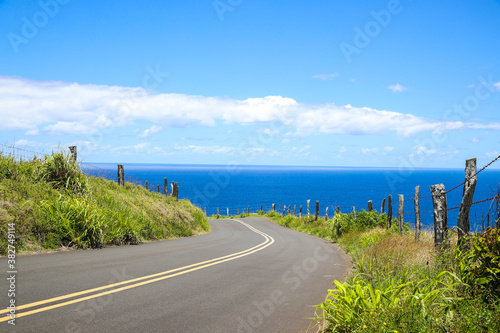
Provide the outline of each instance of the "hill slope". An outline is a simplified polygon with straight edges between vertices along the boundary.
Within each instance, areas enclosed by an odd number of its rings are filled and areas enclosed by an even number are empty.
[[[122,188],[113,182],[99,178],[88,177],[80,171],[77,164],[72,162],[70,158],[60,153],[47,157],[43,160],[17,161],[0,153],[0,254],[7,253],[9,227],[14,227],[16,252],[38,251],[63,247],[96,248],[106,245],[136,244],[146,240],[164,239],[188,236],[204,233],[210,229],[203,212],[186,200],[177,201],[170,197],[150,192],[142,187],[127,183]]]

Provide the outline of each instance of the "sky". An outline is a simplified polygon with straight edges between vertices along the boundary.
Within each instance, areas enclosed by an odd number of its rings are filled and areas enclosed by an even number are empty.
[[[464,168],[466,158],[477,157],[479,167],[500,155],[500,1],[496,0],[401,0],[343,1],[250,0],[121,1],[46,0],[36,1],[0,0],[0,143],[43,153],[77,144],[80,160],[87,162],[193,164],[296,165],[414,168]]]

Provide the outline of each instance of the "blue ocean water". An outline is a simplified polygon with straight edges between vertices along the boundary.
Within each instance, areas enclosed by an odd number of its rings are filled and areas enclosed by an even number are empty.
[[[423,225],[433,225],[432,202],[430,195],[430,186],[443,183],[448,190],[463,182],[465,178],[464,169],[420,169],[400,171],[399,169],[381,168],[300,167],[288,166],[245,166],[199,165],[129,164],[124,164],[127,181],[144,184],[144,180],[149,180],[149,188],[157,191],[157,184],[163,185],[165,176],[169,184],[174,181],[179,183],[179,197],[187,199],[202,209],[206,208],[208,216],[216,213],[216,208],[220,207],[220,213],[225,215],[228,207],[231,215],[247,210],[250,205],[250,212],[255,212],[263,206],[264,211],[269,211],[275,202],[278,211],[279,205],[297,207],[297,215],[301,204],[306,213],[306,200],[311,199],[311,212],[314,212],[316,199],[320,204],[320,215],[324,215],[328,205],[330,217],[338,205],[342,212],[351,212],[354,205],[356,210],[367,209],[368,199],[373,201],[374,209],[380,212],[382,200],[392,193],[394,217],[398,214],[398,194],[403,194],[406,200],[414,197],[415,186],[421,185],[420,196],[420,206]],[[474,201],[493,197],[500,186],[500,170],[488,169],[479,174]],[[472,206],[470,215],[473,228],[477,229],[486,223],[486,215],[493,201]],[[460,206],[463,188],[461,187],[447,194],[448,208]],[[116,180],[116,164],[93,164],[101,168],[101,175]],[[405,221],[414,223],[415,218],[413,201],[407,201],[405,205]],[[458,215],[458,209],[448,211],[448,226],[455,226]],[[87,169],[88,173],[92,174],[92,169]]]

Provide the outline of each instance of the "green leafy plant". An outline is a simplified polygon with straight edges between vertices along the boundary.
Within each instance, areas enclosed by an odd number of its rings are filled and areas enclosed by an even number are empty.
[[[47,156],[39,168],[39,178],[53,186],[56,189],[65,189],[77,194],[85,193],[88,189],[88,185],[87,178],[79,168],[78,163],[72,160],[71,155],[65,155],[62,153],[54,153],[50,156]]]

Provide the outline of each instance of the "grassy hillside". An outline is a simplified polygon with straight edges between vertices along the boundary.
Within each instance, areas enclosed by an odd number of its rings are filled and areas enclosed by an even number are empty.
[[[125,187],[120,187],[114,182],[98,178],[86,177],[69,157],[59,153],[51,155],[44,160],[16,161],[0,153],[0,254],[6,254],[9,224],[15,223],[16,251],[21,252],[36,251],[63,247],[98,248],[107,245],[137,244],[141,241],[189,236],[204,233],[210,229],[203,212],[185,200],[176,201],[169,197],[156,193],[152,193],[141,187],[126,182]]]
[[[463,251],[453,246],[438,251],[434,246],[432,232],[422,232],[421,241],[417,242],[406,224],[404,235],[399,235],[396,222],[390,231],[385,228],[387,217],[376,213],[362,211],[355,217],[351,214],[336,214],[331,220],[307,218],[283,217],[271,211],[267,216],[282,225],[336,242],[352,256],[355,269],[345,282],[335,281],[324,302],[317,306],[317,320],[327,332],[500,332],[500,230],[493,228],[469,238],[469,251]],[[452,234],[452,244],[456,244],[456,234]]]

